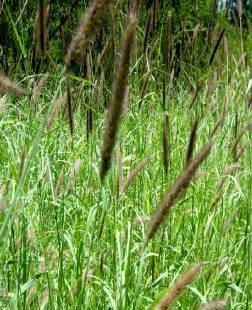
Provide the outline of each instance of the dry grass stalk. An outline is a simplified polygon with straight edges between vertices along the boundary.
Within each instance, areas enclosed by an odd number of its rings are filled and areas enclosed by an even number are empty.
[[[149,225],[144,246],[147,246],[148,242],[152,238],[159,227],[165,219],[169,211],[176,201],[185,191],[190,184],[199,166],[203,161],[210,153],[213,142],[211,141],[202,148],[199,152],[189,163],[182,172],[177,178],[172,185],[170,189],[165,195],[161,203],[159,208],[156,213],[152,218]]]
[[[105,127],[103,135],[101,150],[101,157],[102,159],[100,169],[100,175],[101,181],[103,181],[110,167],[111,161],[111,157],[115,142],[120,121],[121,116],[123,112],[124,100],[127,88],[127,81],[130,64],[130,57],[132,52],[135,34],[135,31],[137,19],[134,15],[130,15],[128,24],[121,47],[121,51],[119,61],[118,61],[113,83],[112,96],[110,104],[109,109],[106,116]]]
[[[100,23],[102,13],[104,12],[108,4],[109,0],[95,0],[91,6],[86,10],[81,19],[79,27],[75,35],[72,39],[71,43],[68,49],[67,54],[65,58],[65,73],[69,70],[72,65],[77,64],[81,61],[83,55],[89,43],[92,36],[97,29]]]
[[[223,310],[227,308],[227,299],[225,298],[223,299],[219,299],[213,300],[204,305],[200,306],[198,310]]]
[[[33,100],[32,98],[33,107],[36,104],[40,96],[42,88],[43,88],[48,78],[48,73],[47,73],[39,80],[34,89]]]
[[[7,76],[1,75],[0,78],[0,94],[4,94],[5,93],[19,97],[21,97],[25,95],[26,91],[14,82],[10,80]]]
[[[220,34],[217,41],[215,45],[209,61],[209,66],[211,66],[213,62],[217,51],[221,41],[225,33],[226,29],[224,28]]]
[[[64,98],[58,98],[58,100],[57,98],[53,104],[52,110],[50,115],[48,119],[47,127],[48,131],[52,126],[56,118],[59,111],[65,102],[66,99]]]
[[[197,134],[198,123],[198,119],[195,119],[193,122],[188,145],[186,159],[186,165],[188,164],[191,159],[193,155],[193,153],[195,146]]]
[[[72,103],[71,92],[70,86],[69,79],[67,79],[67,102],[68,116],[70,131],[70,132],[73,137],[74,130],[74,126],[73,111]]]
[[[67,192],[70,193],[71,193],[75,184],[75,182],[76,178],[79,173],[81,167],[82,161],[79,159],[75,160],[75,161],[71,170],[69,180],[67,186]]]
[[[165,175],[169,174],[168,173],[169,166],[170,162],[170,148],[169,137],[170,133],[169,126],[169,117],[167,113],[164,118],[163,125],[163,146],[163,163]]]
[[[123,195],[121,194],[125,193],[130,185],[138,175],[138,174],[142,172],[150,161],[151,159],[150,157],[146,157],[133,169],[128,177],[125,182],[123,182],[120,194]]]
[[[185,273],[179,277],[175,283],[164,295],[154,309],[157,310],[166,310],[171,309],[172,306],[176,300],[183,292],[186,288],[189,285],[193,282],[200,272],[202,268],[203,264],[202,261],[191,266],[191,268]]]

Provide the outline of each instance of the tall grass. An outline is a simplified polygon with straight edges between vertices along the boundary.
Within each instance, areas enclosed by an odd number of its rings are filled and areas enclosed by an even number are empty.
[[[209,26],[209,39],[212,43],[207,69],[194,68],[197,73],[187,72],[185,62],[189,59],[195,59],[191,64],[197,65],[197,46],[203,26],[197,24],[190,33],[185,24],[181,25],[181,52],[175,44],[173,24],[176,20],[175,11],[170,11],[161,32],[156,31],[162,20],[159,14],[161,1],[154,1],[147,14],[145,30],[141,25],[143,1],[137,3],[118,1],[114,4],[103,0],[95,0],[83,14],[71,41],[63,64],[51,64],[48,25],[51,17],[45,1],[40,1],[35,28],[35,52],[48,60],[48,74],[27,75],[18,65],[9,76],[0,75],[0,147],[1,151],[0,188],[0,309],[161,309],[251,309],[252,240],[251,229],[252,216],[251,159],[251,112],[247,103],[250,94],[246,94],[249,72],[244,55],[232,50],[233,43],[226,28]],[[20,51],[30,68],[26,47],[8,7],[4,5],[5,12]],[[121,122],[127,107],[127,117]],[[212,14],[213,21],[216,13],[214,7]],[[38,81],[33,88],[32,80]],[[127,19],[126,28],[122,26]]]

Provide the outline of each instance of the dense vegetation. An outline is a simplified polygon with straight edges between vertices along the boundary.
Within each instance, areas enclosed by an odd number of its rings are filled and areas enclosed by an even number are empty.
[[[223,1],[95,0],[50,1],[11,0],[0,3],[0,224],[0,309],[172,309],[252,309],[252,192],[251,113],[252,103],[251,54],[252,49],[251,26],[252,4],[248,1]]]

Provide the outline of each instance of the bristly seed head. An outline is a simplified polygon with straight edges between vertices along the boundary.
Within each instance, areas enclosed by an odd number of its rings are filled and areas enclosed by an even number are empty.
[[[80,63],[82,56],[88,45],[93,34],[96,30],[100,22],[101,16],[105,10],[108,4],[109,0],[95,0],[91,6],[87,10],[83,15],[81,19],[80,24],[75,36],[73,37],[65,58],[65,73],[74,65]]]
[[[130,64],[131,55],[133,48],[137,19],[135,15],[131,14],[129,17],[129,21],[127,26],[122,44],[121,49],[120,55],[115,72],[112,90],[112,95],[110,104],[109,109],[106,115],[105,127],[103,135],[101,151],[101,158],[102,158],[100,170],[100,176],[102,183],[110,167],[112,153],[116,139],[119,124],[124,108],[125,97],[127,90],[127,82]]]

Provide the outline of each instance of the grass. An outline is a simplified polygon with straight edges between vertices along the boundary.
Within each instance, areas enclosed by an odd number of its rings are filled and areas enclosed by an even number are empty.
[[[133,168],[145,157],[151,156],[151,161],[122,195],[117,198],[117,165],[115,151],[111,169],[102,187],[99,178],[101,135],[105,116],[96,110],[93,131],[87,141],[85,131],[85,107],[88,92],[82,93],[83,97],[74,115],[75,131],[72,139],[67,121],[62,120],[62,110],[49,133],[42,128],[56,95],[65,93],[65,82],[58,83],[61,75],[50,75],[33,113],[28,98],[15,99],[6,95],[0,100],[5,106],[0,118],[1,171],[0,178],[1,200],[7,209],[0,213],[1,224],[10,214],[10,219],[1,235],[1,246],[0,309],[149,309],[164,291],[174,283],[175,279],[193,264],[202,260],[205,264],[199,276],[174,305],[176,309],[193,309],[209,300],[229,296],[229,309],[252,309],[251,294],[252,271],[251,266],[251,165],[250,148],[245,153],[240,160],[241,170],[227,177],[218,204],[211,209],[211,203],[215,197],[217,185],[226,167],[233,162],[231,147],[234,140],[235,112],[238,111],[238,132],[251,117],[250,112],[246,109],[244,96],[248,80],[246,70],[236,70],[233,84],[228,86],[224,77],[219,81],[213,93],[209,97],[203,88],[189,113],[188,107],[192,94],[180,84],[174,96],[169,96],[170,137],[171,161],[167,176],[163,172],[162,131],[164,114],[162,106],[162,92],[158,85],[152,81],[139,112],[138,103],[141,86],[138,76],[131,75],[131,93],[128,113],[121,125],[118,138],[123,157],[123,174],[125,180]],[[200,167],[207,174],[194,182],[173,208],[165,221],[146,249],[142,251],[147,229],[147,223],[133,224],[137,216],[153,216],[162,198],[185,165],[187,146],[192,122],[200,112],[204,112],[204,116],[199,124],[196,145],[196,152],[208,141],[213,127],[219,118],[224,99],[228,93],[232,96],[224,126],[217,132],[214,146],[209,157]],[[72,167],[76,159],[80,159],[82,164],[73,190],[68,194],[67,187]],[[55,185],[63,169],[63,185],[57,198],[54,193]],[[208,105],[214,97],[217,105],[214,112],[209,112]],[[248,141],[251,135],[249,131],[242,136],[239,146]],[[24,170],[20,172],[20,163],[25,150]],[[84,86],[92,92],[92,85]],[[22,83],[27,85],[30,76]]]

